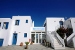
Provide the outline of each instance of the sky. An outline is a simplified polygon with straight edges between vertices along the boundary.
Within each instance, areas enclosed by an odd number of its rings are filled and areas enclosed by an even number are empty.
[[[43,26],[44,22],[47,16],[48,17],[67,17],[67,18],[71,17],[75,17],[75,0],[0,0],[0,18],[12,18],[12,16],[19,16],[17,15],[22,16],[31,16],[32,20],[35,22],[35,26]]]

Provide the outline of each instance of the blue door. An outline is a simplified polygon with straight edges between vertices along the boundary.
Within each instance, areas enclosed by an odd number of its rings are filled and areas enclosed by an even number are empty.
[[[0,39],[0,46],[4,45],[3,44],[3,40],[5,39]]]
[[[17,33],[15,33],[14,32],[13,37],[12,45],[16,45],[17,39]]]

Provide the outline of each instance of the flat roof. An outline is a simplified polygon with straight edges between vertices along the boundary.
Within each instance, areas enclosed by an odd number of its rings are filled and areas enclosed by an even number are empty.
[[[1,19],[12,19],[10,18],[0,18]]]
[[[46,31],[37,30],[33,31],[35,30],[31,31],[32,32],[44,32]]]
[[[45,17],[48,18],[65,18],[63,17]]]
[[[49,18],[64,18],[65,20],[65,17],[46,17],[46,18],[43,25],[43,27],[46,22],[46,19]]]

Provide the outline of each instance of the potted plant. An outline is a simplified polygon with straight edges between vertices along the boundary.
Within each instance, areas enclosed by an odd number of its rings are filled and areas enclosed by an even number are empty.
[[[25,42],[26,46],[25,49],[28,49],[28,46],[29,42]]]

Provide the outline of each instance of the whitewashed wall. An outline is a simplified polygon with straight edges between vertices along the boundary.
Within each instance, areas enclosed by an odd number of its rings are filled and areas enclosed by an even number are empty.
[[[69,42],[71,45],[70,41],[71,42],[73,38],[73,44],[75,48],[75,41],[74,43],[75,39],[75,36],[74,38],[75,32],[75,18],[70,18],[68,19],[64,22],[64,26],[65,25],[69,28],[73,28],[73,32],[67,39],[67,43],[69,46]],[[71,21],[71,22],[70,23],[70,21]]]
[[[0,38],[4,39],[3,44],[3,46],[7,46],[8,44],[8,40],[10,35],[9,34],[10,28],[9,27],[11,24],[11,19],[9,18],[0,18],[1,25],[0,32]],[[6,30],[7,29],[2,29],[3,25],[3,22],[9,22],[8,29]]]
[[[47,31],[51,31],[51,32],[56,30],[56,27],[60,26],[59,22],[60,20],[64,21],[64,18],[47,18]]]
[[[71,18],[71,22],[73,30],[73,34],[75,35],[75,18]],[[73,39],[73,45],[75,49],[75,36]],[[70,42],[72,39],[71,37],[71,39]]]
[[[64,21],[64,25],[66,25],[66,27],[71,28],[72,28],[72,23],[71,19],[66,19],[68,20]]]
[[[73,30],[74,34],[75,32],[75,18],[71,18],[71,22]]]
[[[47,19],[46,17],[45,24],[46,22],[45,31],[47,35],[48,33],[47,34],[48,30],[50,32],[55,31],[58,26],[60,26],[59,22],[60,20],[64,21],[64,18],[54,18],[48,17]],[[47,36],[46,35],[46,40],[49,41],[50,41],[49,37]]]
[[[73,45],[75,49],[75,37],[71,40],[73,40]]]
[[[12,45],[13,35],[13,34],[16,30],[17,36],[17,44],[15,45],[20,45],[20,44],[22,41],[24,45],[26,41],[27,43],[29,40],[30,38],[31,40],[31,34],[30,29],[32,25],[32,21],[31,16],[13,16],[12,18],[12,22],[10,34],[9,45]],[[20,20],[19,26],[16,26],[15,24],[15,20]],[[25,33],[27,33],[27,37],[25,39],[24,34]],[[25,23],[26,20],[28,20],[28,23]]]

